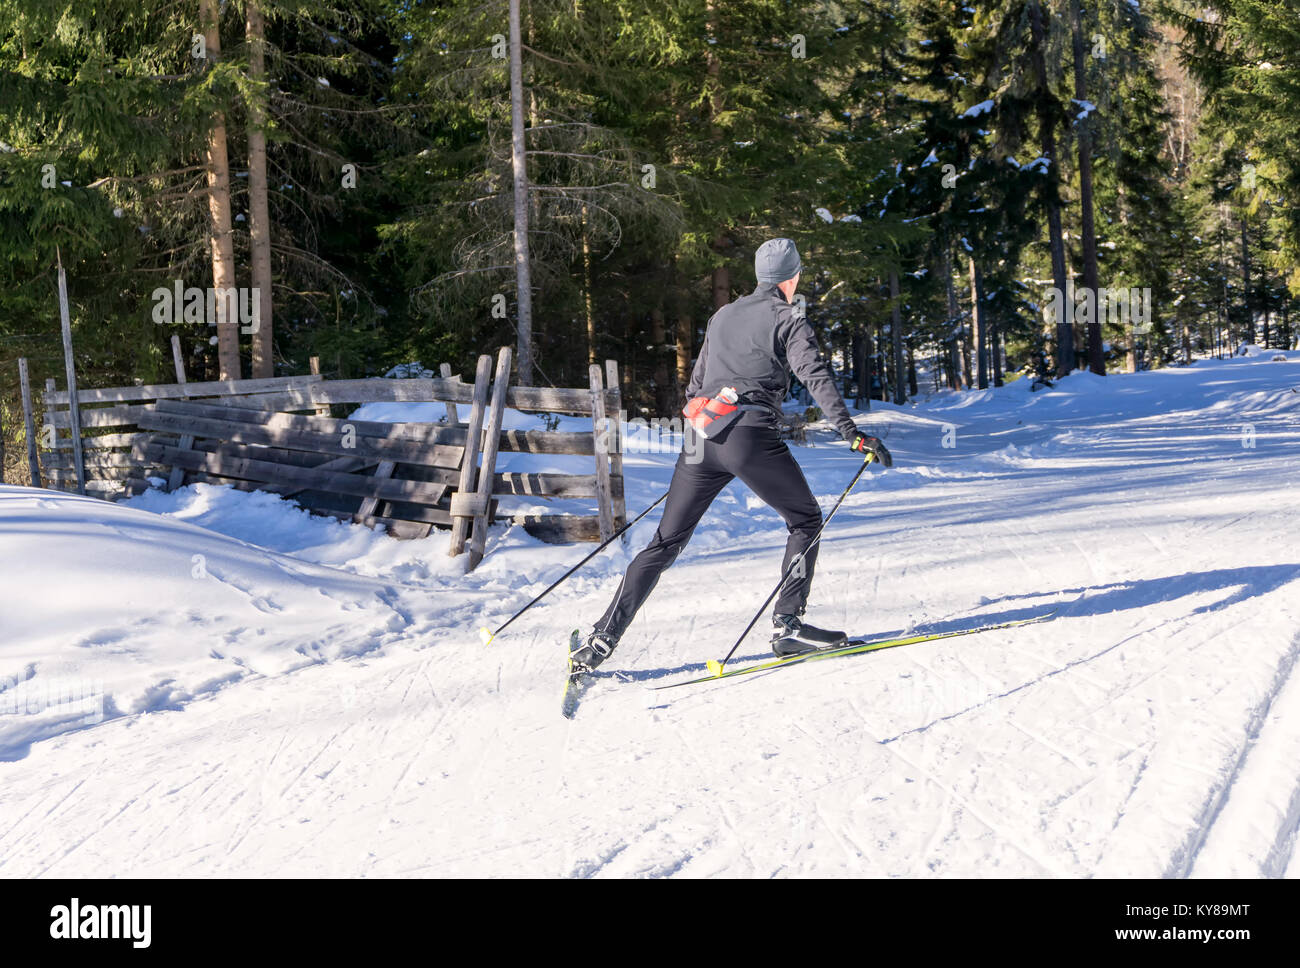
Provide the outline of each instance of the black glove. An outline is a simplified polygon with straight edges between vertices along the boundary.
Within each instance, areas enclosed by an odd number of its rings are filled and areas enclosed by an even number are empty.
[[[865,434],[857,430],[849,441],[853,451],[864,454],[871,453],[875,459],[885,467],[892,467],[892,456],[881,440],[876,437]]]

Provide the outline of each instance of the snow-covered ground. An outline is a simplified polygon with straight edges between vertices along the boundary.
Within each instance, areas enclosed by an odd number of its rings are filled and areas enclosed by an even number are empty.
[[[877,406],[857,422],[887,437],[896,468],[869,471],[826,533],[809,619],[861,635],[1012,620],[1060,605],[1052,621],[662,693],[644,688],[695,673],[724,653],[776,579],[784,536],[779,519],[736,484],[724,492],[605,668],[623,674],[594,687],[573,723],[558,715],[568,630],[598,618],[629,559],[654,531],[654,515],[486,648],[475,629],[499,623],[590,549],[541,545],[518,529],[494,528],[485,562],[471,575],[446,554],[446,534],[410,543],[304,513],[278,498],[200,485],[115,505],[54,492],[0,487],[0,876],[576,875],[1300,876],[1300,542],[1300,353],[1266,354],[1104,380],[1082,372],[1032,395],[1025,379],[996,391],[937,395],[919,407]],[[858,459],[824,433],[795,453],[827,506],[854,472]],[[628,510],[644,508],[668,483],[671,455],[629,455]],[[753,660],[766,654],[763,625],[738,652]]]

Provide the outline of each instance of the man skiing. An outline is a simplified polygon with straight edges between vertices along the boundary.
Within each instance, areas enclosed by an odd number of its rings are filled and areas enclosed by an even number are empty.
[[[711,319],[687,391],[688,432],[702,435],[697,447],[683,449],[676,464],[661,521],[651,542],[631,563],[609,607],[583,645],[571,653],[572,672],[588,672],[607,659],[664,570],[673,563],[714,498],[731,480],[738,478],[782,517],[789,531],[781,575],[800,557],[781,589],[774,604],[772,649],[778,657],[834,647],[846,641],[844,632],[824,630],[802,622],[818,553],[813,540],[822,523],[821,511],[795,459],[780,436],[777,421],[792,373],[797,376],[854,451],[871,454],[888,468],[893,458],[879,439],[858,431],[838,389],[830,366],[821,359],[813,329],[791,306],[803,266],[792,240],[780,237],[761,244],[755,255],[757,290],[718,310]]]

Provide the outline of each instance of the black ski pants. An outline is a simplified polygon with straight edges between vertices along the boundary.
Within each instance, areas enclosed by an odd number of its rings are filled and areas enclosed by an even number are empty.
[[[782,517],[789,531],[781,575],[797,555],[805,556],[783,585],[774,605],[774,613],[802,614],[811,586],[817,550],[812,541],[821,524],[822,514],[801,470],[773,424],[738,422],[713,440],[699,440],[695,460],[689,459],[686,448],[678,457],[658,530],[649,545],[633,559],[606,613],[594,628],[620,638],[664,571],[674,562],[708,507],[723,487],[737,477]]]

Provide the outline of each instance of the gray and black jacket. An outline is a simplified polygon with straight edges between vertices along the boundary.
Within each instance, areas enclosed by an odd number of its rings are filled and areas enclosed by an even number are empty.
[[[687,390],[688,399],[703,394],[713,396],[724,387],[735,387],[744,403],[762,406],[777,414],[789,390],[791,372],[801,380],[825,415],[847,441],[857,429],[839,391],[831,367],[821,357],[814,332],[805,318],[798,318],[776,284],[760,283],[755,291],[718,310],[709,321],[704,341]],[[742,414],[742,423],[761,416],[758,412]]]

